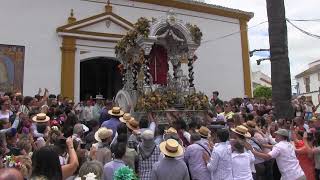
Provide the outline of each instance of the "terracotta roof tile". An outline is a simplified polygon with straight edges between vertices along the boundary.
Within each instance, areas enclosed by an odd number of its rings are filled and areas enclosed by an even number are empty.
[[[296,79],[302,77],[313,74],[314,73],[320,72],[320,64],[316,65],[315,65],[300,73],[295,76]]]
[[[194,4],[201,5],[205,6],[219,9],[232,12],[243,14],[251,17],[251,19],[254,15],[254,13],[252,12],[243,11],[238,9],[229,8],[218,5],[211,4],[203,2],[196,1],[192,0],[177,0],[175,1],[185,2],[190,4]]]

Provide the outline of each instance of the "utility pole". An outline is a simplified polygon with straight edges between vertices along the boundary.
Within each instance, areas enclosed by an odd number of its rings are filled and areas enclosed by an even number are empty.
[[[291,85],[290,66],[288,54],[288,48],[287,29],[285,13],[285,9],[284,0],[266,0],[269,28],[270,57],[271,65],[272,92],[272,101],[274,106],[274,110],[276,118],[292,118],[294,114],[292,105],[291,104],[291,98],[292,94]]]

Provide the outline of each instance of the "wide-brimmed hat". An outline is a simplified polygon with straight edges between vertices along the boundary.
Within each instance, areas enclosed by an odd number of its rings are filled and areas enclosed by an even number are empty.
[[[139,122],[137,121],[133,118],[134,119],[132,119],[128,121],[127,122],[126,124],[129,129],[134,130],[138,130],[139,128]]]
[[[202,137],[207,138],[209,136],[210,132],[210,131],[207,127],[203,126],[201,126],[200,129],[197,130],[197,131],[200,135]]]
[[[310,121],[313,122],[317,122],[319,119],[317,117],[313,116]]]
[[[38,114],[32,118],[33,121],[38,123],[42,123],[47,122],[50,120],[50,117],[46,116],[46,114],[44,113],[40,113]]]
[[[172,127],[168,128],[170,129],[165,130],[165,134],[177,134],[178,133],[176,129]]]
[[[119,120],[124,123],[127,123],[127,121],[134,119],[131,115],[132,114],[126,113],[122,116],[124,117],[120,117]]]
[[[289,137],[289,131],[285,129],[280,129],[278,130],[274,133],[285,137]]]
[[[106,99],[102,96],[104,95],[98,94],[100,95],[96,95],[94,99],[97,100],[102,100]]]
[[[161,143],[160,146],[160,151],[165,155],[171,157],[177,157],[182,155],[183,154],[183,150],[182,146],[178,143],[179,142],[173,139],[168,139],[168,140]]]
[[[124,113],[121,109],[120,107],[113,107],[112,109],[108,111],[108,115],[109,114],[113,116],[118,116],[119,117],[123,115]]]
[[[231,128],[232,131],[236,133],[245,137],[250,138],[251,136],[252,135],[248,132],[248,128],[244,127],[246,126],[240,125],[235,128]]]
[[[98,142],[102,142],[102,140],[106,139],[112,136],[113,135],[113,131],[110,129],[103,127],[101,128],[96,131],[95,136],[94,134],[95,140],[97,140]]]

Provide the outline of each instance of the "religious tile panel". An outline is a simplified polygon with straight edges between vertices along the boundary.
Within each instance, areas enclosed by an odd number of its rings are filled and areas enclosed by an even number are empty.
[[[24,46],[0,44],[0,92],[7,92],[11,91],[16,92],[22,92],[23,90],[23,82],[24,66],[25,48]]]

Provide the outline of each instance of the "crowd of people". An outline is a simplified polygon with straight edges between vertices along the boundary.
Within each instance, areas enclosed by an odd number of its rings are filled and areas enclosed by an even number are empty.
[[[81,179],[114,180],[132,180],[136,179],[147,180],[277,180],[312,180],[319,179],[320,171],[320,120],[317,116],[316,111],[319,105],[315,106],[303,96],[292,100],[292,105],[295,111],[294,119],[275,119],[271,101],[246,97],[223,101],[219,99],[219,92],[215,91],[209,104],[211,108],[201,116],[192,117],[189,121],[177,111],[171,110],[166,113],[166,123],[160,123],[157,114],[148,111],[147,116],[137,119],[129,112],[125,112],[111,101],[105,99],[100,95],[76,104],[69,98],[50,94],[46,88],[44,94],[39,93],[33,97],[29,96],[24,96],[20,93],[6,93],[0,96],[0,180],[66,180]]]

